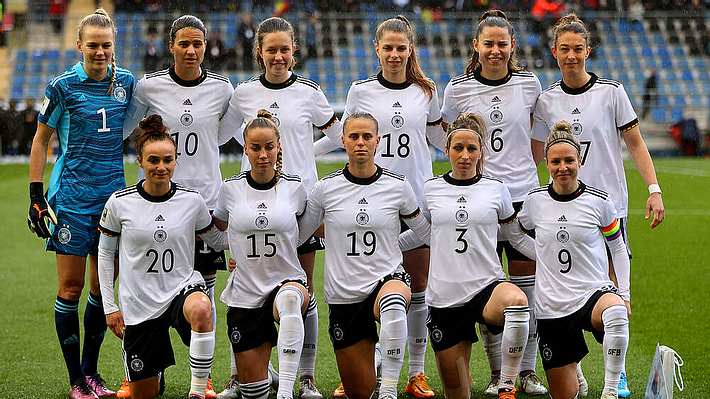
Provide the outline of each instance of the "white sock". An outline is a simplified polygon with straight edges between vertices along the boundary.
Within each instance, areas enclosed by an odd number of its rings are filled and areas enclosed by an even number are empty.
[[[301,377],[307,376],[312,378],[315,374],[315,368],[317,351],[318,331],[318,313],[315,293],[311,294],[306,315],[304,321],[305,333],[303,343],[303,348],[299,368]]]
[[[425,292],[412,292],[411,299],[407,316],[408,341],[407,339],[409,354],[409,378],[424,372],[425,357],[427,342],[427,334],[426,321],[428,313],[428,309],[425,300]]]
[[[380,311],[380,342],[382,350],[382,374],[379,398],[388,398],[397,396],[397,385],[403,362],[405,347],[407,336],[406,303],[405,298],[400,294],[394,293],[384,295],[379,301]]]
[[[279,364],[279,385],[277,395],[278,399],[284,398],[288,399],[292,398],[293,389],[304,340],[304,327],[301,309],[304,300],[303,295],[298,288],[291,286],[284,286],[277,294],[275,298],[274,303],[280,318],[277,345]]]
[[[270,385],[270,379],[268,378],[263,380],[255,382],[240,384],[240,388],[241,394],[243,399],[267,399],[269,395]]]
[[[527,343],[529,323],[529,310],[527,306],[509,306],[504,311],[505,322],[502,335],[501,358],[501,375],[499,384],[499,388],[513,388],[517,376],[520,370],[520,365]]]
[[[537,348],[537,324],[535,315],[532,306],[534,302],[535,284],[535,274],[527,276],[510,276],[510,281],[521,289],[526,296],[530,305],[529,331],[528,334],[526,349],[524,353],[520,367],[520,371],[535,371],[536,366]]]
[[[620,374],[623,368],[626,352],[628,345],[629,331],[628,327],[629,323],[628,319],[627,310],[624,305],[613,305],[606,309],[602,313],[602,319],[604,327],[603,349],[604,353],[605,381],[603,393],[617,393]]]
[[[499,375],[501,368],[501,354],[502,334],[492,334],[484,324],[480,323],[479,328],[484,349],[488,359],[491,372],[491,375]]]
[[[191,379],[190,392],[199,394],[204,396],[207,384],[207,380],[209,376],[213,359],[215,343],[213,331],[207,332],[200,332],[192,331],[189,348],[189,361],[191,372]]]

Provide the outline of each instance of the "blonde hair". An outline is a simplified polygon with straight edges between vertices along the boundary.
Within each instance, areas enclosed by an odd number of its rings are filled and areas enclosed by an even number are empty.
[[[472,37],[477,40],[485,27],[498,27],[506,29],[513,42],[515,39],[515,31],[506,14],[500,10],[488,10],[480,16]],[[478,52],[472,49],[471,57],[466,66],[466,74],[472,74],[481,66]],[[513,50],[507,63],[508,72],[520,71],[522,69],[519,64],[515,52]],[[473,39],[470,44],[473,45]]]
[[[79,22],[77,30],[78,38],[81,42],[83,39],[83,31],[86,26],[91,26],[111,29],[114,39],[115,39],[117,31],[114,23],[106,11],[102,8],[98,8],[93,13],[86,16]],[[112,53],[111,64],[111,74],[109,87],[107,93],[112,95],[116,80],[116,62],[115,49]]]
[[[255,128],[263,128],[272,129],[278,142],[280,142],[280,133],[273,116],[270,112],[264,109],[259,109],[255,118],[249,121],[246,125],[243,131],[243,137],[246,146],[246,139],[249,131]],[[278,181],[279,177],[283,167],[283,157],[280,145],[275,165],[275,181]]]
[[[414,83],[424,90],[428,97],[432,97],[435,89],[435,85],[432,80],[426,76],[418,61],[415,48],[415,35],[413,27],[407,18],[401,15],[399,15],[394,18],[388,19],[379,24],[376,30],[376,43],[381,40],[385,32],[403,33],[406,36],[410,44],[411,52],[406,67],[405,73],[407,81]]]
[[[567,121],[563,120],[555,123],[548,136],[545,142],[545,148],[544,152],[546,157],[551,146],[560,143],[565,143],[570,145],[576,149],[578,158],[581,158],[581,148],[578,140],[572,132],[572,125]]]
[[[470,131],[475,134],[479,141],[479,147],[481,152],[481,156],[476,166],[476,174],[478,175],[482,174],[484,164],[485,150],[484,140],[486,129],[485,123],[482,117],[477,114],[468,112],[464,112],[459,114],[455,120],[448,126],[446,137],[446,149],[449,150],[453,136],[459,131]]]

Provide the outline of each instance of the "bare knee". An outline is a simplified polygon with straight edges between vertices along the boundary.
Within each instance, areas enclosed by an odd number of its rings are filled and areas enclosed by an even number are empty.
[[[192,330],[199,332],[208,332],[213,330],[212,322],[212,309],[210,300],[203,294],[191,294],[185,304],[184,311],[186,318],[190,323]]]
[[[511,293],[510,298],[509,296],[508,306],[528,306],[528,300],[524,293],[520,290],[516,290],[518,291],[514,293]]]
[[[78,301],[80,298],[83,290],[84,284],[83,280],[67,280],[60,282],[60,287],[59,285],[57,296],[64,299],[74,301]]]

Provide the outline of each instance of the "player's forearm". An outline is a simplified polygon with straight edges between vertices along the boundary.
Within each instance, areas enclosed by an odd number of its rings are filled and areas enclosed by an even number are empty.
[[[430,144],[441,151],[445,152],[446,142],[445,132],[442,127],[441,122],[435,124],[431,125],[427,124],[426,131],[426,136]]]
[[[39,124],[33,140],[30,154],[29,175],[29,182],[43,182],[44,171],[47,160],[47,153],[49,146],[49,139],[51,138],[52,130],[43,124]]]
[[[314,156],[317,157],[329,153],[341,147],[337,142],[332,140],[329,136],[325,136],[318,140],[314,144]]]
[[[656,173],[650,154],[646,145],[637,126],[628,132],[624,133],[624,138],[630,154],[646,186],[653,184],[658,184]]]
[[[621,236],[620,236],[613,240],[606,242],[611,254],[614,271],[617,279],[619,294],[624,300],[629,301],[630,299],[630,261],[628,257],[628,253],[625,242]]]
[[[531,149],[534,162],[536,166],[544,159],[544,142],[539,141],[534,139],[531,139]]]
[[[501,227],[502,238],[510,242],[515,249],[530,259],[534,260],[536,259],[535,244],[533,239],[522,231],[519,224],[515,218],[512,222],[502,224]]]
[[[98,249],[98,274],[104,311],[105,314],[110,314],[119,311],[119,309],[115,302],[114,287],[114,260],[117,247],[118,238],[101,234]]]

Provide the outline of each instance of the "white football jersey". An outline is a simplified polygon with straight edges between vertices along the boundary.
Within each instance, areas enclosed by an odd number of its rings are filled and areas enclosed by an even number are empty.
[[[292,73],[288,80],[280,84],[274,84],[267,81],[263,75],[255,77],[238,85],[235,89],[229,102],[229,108],[223,120],[220,129],[225,134],[234,135],[243,146],[242,124],[255,118],[258,110],[264,109],[270,112],[274,118],[279,130],[283,156],[283,172],[300,176],[307,191],[311,190],[317,179],[317,175],[313,147],[313,137],[314,127],[321,129],[333,123],[337,118],[332,108],[317,83]],[[252,169],[247,158],[243,156],[241,164],[241,171]]]
[[[268,295],[278,284],[286,280],[299,279],[305,281],[306,276],[299,262],[297,253],[298,229],[296,217],[303,213],[306,203],[306,193],[299,177],[281,173],[276,183],[260,184],[252,179],[248,172],[243,172],[223,182],[213,216],[228,222],[228,234],[230,251],[237,264],[236,269],[230,274],[227,285],[219,298],[230,307],[255,308],[262,306]]]
[[[419,202],[423,202],[423,183],[433,176],[431,156],[427,142],[426,132],[427,124],[434,125],[441,121],[441,117],[436,89],[430,99],[421,87],[410,82],[395,84],[385,80],[381,73],[364,80],[353,82],[348,93],[343,118],[344,122],[348,115],[358,112],[366,112],[374,116],[378,122],[380,141],[375,157],[375,163],[396,173],[403,174],[412,186]]]
[[[126,325],[135,325],[163,314],[168,308],[171,302],[186,285],[205,282],[199,273],[194,271],[195,234],[209,229],[212,224],[211,216],[204,200],[198,192],[173,183],[171,189],[166,195],[159,197],[152,196],[144,191],[141,181],[136,185],[114,192],[106,203],[100,222],[100,228],[110,235],[119,235],[119,301]]]
[[[232,137],[218,137],[220,120],[226,111],[232,90],[232,86],[228,78],[202,69],[202,76],[194,81],[184,81],[177,76],[172,68],[145,75],[137,84],[124,125],[124,136],[128,137],[144,116],[155,114],[160,115],[177,145],[177,165],[172,180],[184,186],[196,189],[202,194],[210,209],[214,209],[218,192],[222,179],[219,167],[219,146],[227,142]]]
[[[480,115],[486,124],[484,173],[503,180],[510,191],[513,201],[522,201],[530,190],[539,185],[536,167],[533,160],[531,148],[531,118],[537,98],[541,91],[540,81],[533,73],[524,71],[513,72],[501,80],[486,80],[478,71],[473,74],[463,74],[452,79],[445,88],[441,113],[444,122],[451,124],[461,112],[470,112]]]
[[[420,210],[411,187],[404,177],[378,166],[376,174],[369,179],[356,178],[345,168],[325,177],[317,182],[308,198],[307,209],[300,222],[305,226],[319,226],[322,220],[325,226],[325,268],[324,287],[326,302],[330,304],[346,304],[361,302],[374,290],[380,279],[396,271],[402,265],[402,254],[399,248],[400,216],[411,216]]]
[[[534,113],[533,138],[544,142],[555,123],[561,120],[565,120],[571,123],[573,132],[581,143],[582,166],[579,171],[579,179],[608,192],[617,208],[617,217],[626,217],[628,210],[628,194],[622,156],[622,133],[638,125],[637,116],[621,83],[592,75],[591,79],[585,86],[575,89],[567,87],[562,81],[558,81],[540,95]]]
[[[499,223],[511,220],[515,215],[510,194],[506,186],[502,181],[485,175],[466,180],[455,180],[448,173],[428,180],[424,186],[425,203],[423,211],[430,214],[431,226],[431,250],[429,274],[426,296],[427,305],[439,308],[459,306],[467,302],[493,281],[506,279],[496,250]]]
[[[580,182],[580,187],[576,192],[568,195],[555,194],[550,185],[532,190],[527,197],[518,216],[519,223],[527,230],[535,229],[536,272],[535,313],[538,319],[560,318],[573,313],[582,307],[596,290],[614,287],[608,276],[608,263],[605,240],[601,229],[616,222],[616,208],[607,193]]]

